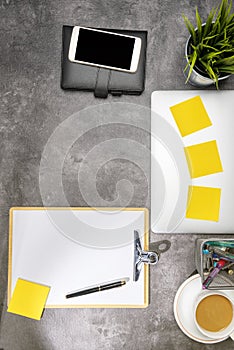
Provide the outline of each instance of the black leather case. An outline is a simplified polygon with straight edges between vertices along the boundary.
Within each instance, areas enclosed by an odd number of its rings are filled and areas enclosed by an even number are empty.
[[[137,70],[135,73],[128,73],[107,69],[94,67],[82,64],[74,63],[68,60],[68,54],[70,42],[73,26],[63,26],[62,53],[62,63],[61,86],[62,89],[70,89],[77,90],[94,91],[95,97],[100,97],[104,98],[108,96],[108,92],[114,95],[128,94],[135,95],[139,95],[144,91],[145,71],[146,56],[147,36],[147,31],[134,31],[120,30],[106,29],[106,30],[117,33],[140,37],[142,40],[142,44],[140,57]]]

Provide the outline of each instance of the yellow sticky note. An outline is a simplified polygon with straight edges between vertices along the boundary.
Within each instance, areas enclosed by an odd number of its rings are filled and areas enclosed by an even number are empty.
[[[43,311],[50,289],[50,287],[36,283],[25,280],[18,278],[14,291],[7,310],[9,312],[35,319],[40,320]]]
[[[200,96],[196,96],[180,103],[170,107],[172,113],[178,128],[182,136],[185,136],[202,129],[212,125],[211,121],[204,106]]]
[[[216,141],[209,141],[204,143],[196,144],[191,146],[185,147],[185,153],[187,158],[189,170],[190,172],[191,178],[195,178],[215,173],[222,172],[223,170]]]
[[[189,186],[188,197],[186,216],[186,218],[195,219],[214,221],[219,221],[220,204],[221,190],[220,188],[205,187],[195,186]]]

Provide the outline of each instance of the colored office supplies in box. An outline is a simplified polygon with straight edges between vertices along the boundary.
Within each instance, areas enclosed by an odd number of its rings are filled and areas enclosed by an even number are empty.
[[[226,265],[226,261],[222,259],[221,259],[217,262],[218,263],[214,262],[212,271],[209,274],[203,283],[202,286],[203,289],[208,289],[209,286],[214,279],[218,274],[222,268]]]
[[[229,239],[221,240],[215,238],[207,240],[198,239],[196,245],[197,246],[195,255],[196,261],[196,266],[198,271],[201,276],[202,281],[203,289],[234,289],[234,240]]]

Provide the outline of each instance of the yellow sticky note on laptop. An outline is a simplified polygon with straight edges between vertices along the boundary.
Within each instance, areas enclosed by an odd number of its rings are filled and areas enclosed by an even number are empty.
[[[185,148],[185,152],[191,177],[191,178],[195,178],[215,173],[222,172],[223,170],[216,141],[214,140],[186,147]]]
[[[220,188],[205,187],[197,186],[189,186],[188,197],[187,207],[186,214],[186,218],[195,219],[214,221],[219,221],[220,204],[221,192]]]
[[[180,132],[182,136],[185,136],[195,132],[212,125],[211,121],[208,115],[200,96],[196,96],[180,103],[170,107],[172,113],[175,121]]]
[[[43,311],[50,289],[50,287],[18,278],[17,282],[11,299],[7,311],[13,313],[38,320],[40,320]]]

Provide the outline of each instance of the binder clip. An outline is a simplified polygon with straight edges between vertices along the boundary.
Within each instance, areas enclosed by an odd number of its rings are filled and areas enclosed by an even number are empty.
[[[141,242],[139,236],[138,230],[134,230],[134,260],[133,279],[136,282],[139,278],[142,267],[144,264],[155,265],[156,265],[159,260],[159,254],[155,252],[149,251],[144,251],[142,248]]]

